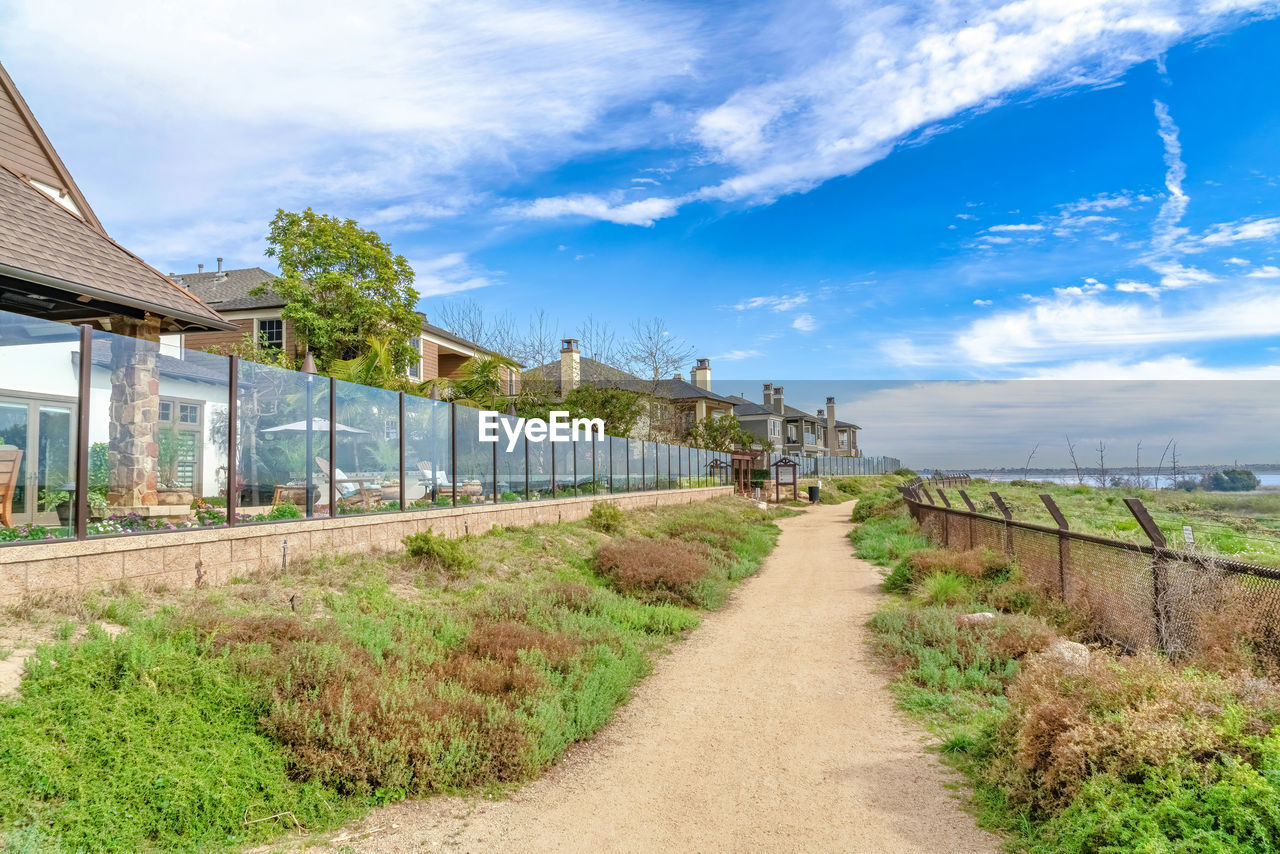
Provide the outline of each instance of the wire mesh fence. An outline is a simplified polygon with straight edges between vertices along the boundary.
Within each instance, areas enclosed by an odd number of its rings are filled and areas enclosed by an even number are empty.
[[[1126,499],[1126,504],[1152,542],[1139,544],[1072,531],[1049,495],[1041,498],[1059,523],[1057,528],[1014,519],[997,493],[990,493],[998,509],[1006,511],[1004,518],[965,509],[935,486],[931,493],[923,482],[901,486],[909,511],[924,535],[939,546],[960,550],[983,548],[1005,553],[1019,564],[1023,578],[1047,596],[1065,602],[1086,619],[1093,636],[1128,650],[1155,648],[1176,659],[1190,654],[1212,635],[1247,632],[1264,643],[1273,654],[1280,655],[1280,569],[1236,561],[1209,554],[1170,548],[1138,499]],[[959,493],[965,505],[973,505],[963,491]]]

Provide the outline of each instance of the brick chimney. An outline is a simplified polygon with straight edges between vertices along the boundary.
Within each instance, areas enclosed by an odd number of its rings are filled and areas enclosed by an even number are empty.
[[[711,380],[709,359],[700,357],[691,372],[691,382],[696,386],[705,390],[710,390]]]
[[[560,355],[561,394],[565,394],[575,389],[580,385],[581,379],[580,349],[578,339],[567,338],[562,340]]]
[[[785,414],[784,405],[784,386],[776,386],[773,388],[772,401],[772,407],[777,414]]]
[[[764,408],[772,408],[772,403],[773,387],[771,383],[764,383],[762,400]]]
[[[675,380],[683,382],[685,378],[683,372],[675,372],[673,377]]]
[[[838,452],[838,445],[836,429],[836,417],[835,398],[831,396],[827,396],[825,411],[826,421],[826,445],[829,456],[835,456]]]

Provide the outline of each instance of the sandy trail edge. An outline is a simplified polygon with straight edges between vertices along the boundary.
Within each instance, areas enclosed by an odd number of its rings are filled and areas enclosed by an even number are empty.
[[[946,784],[956,778],[924,749],[925,735],[895,710],[886,677],[868,649],[866,623],[881,598],[878,570],[851,555],[847,504],[816,506],[800,516],[780,521],[781,539],[759,574],[743,583],[723,610],[706,616],[703,625],[656,663],[655,672],[638,686],[631,701],[599,736],[570,750],[560,764],[504,801],[442,797],[384,807],[325,840],[307,840],[321,850],[384,852],[660,852],[997,852],[999,840],[979,829]]]

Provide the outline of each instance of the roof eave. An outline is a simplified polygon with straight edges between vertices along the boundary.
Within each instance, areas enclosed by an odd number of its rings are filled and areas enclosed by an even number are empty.
[[[64,290],[106,302],[119,304],[184,323],[186,328],[193,328],[202,330],[233,331],[239,328],[234,324],[220,319],[216,320],[195,314],[163,307],[143,300],[139,300],[117,293],[13,266],[0,262],[0,273],[13,278]]]

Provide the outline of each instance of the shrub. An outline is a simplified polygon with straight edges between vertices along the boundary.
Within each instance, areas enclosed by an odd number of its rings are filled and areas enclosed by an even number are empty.
[[[1012,562],[1006,555],[983,548],[960,552],[943,549],[930,548],[914,552],[908,559],[911,567],[913,581],[919,581],[933,574],[945,571],[957,573],[974,580],[990,580],[1006,576]]]
[[[587,519],[588,526],[603,533],[614,534],[623,531],[625,520],[623,512],[617,505],[607,502],[599,502],[593,505]]]
[[[711,551],[705,544],[684,541],[644,538],[617,539],[601,546],[595,555],[595,568],[598,573],[607,578],[622,592],[630,594],[657,594],[656,599],[675,599],[696,604],[695,586],[711,572],[713,567]]]
[[[967,583],[964,577],[953,572],[946,571],[935,573],[926,577],[916,585],[917,594],[928,603],[939,605],[951,605],[969,601],[972,597]]]
[[[477,623],[468,634],[463,648],[478,658],[496,661],[509,667],[518,663],[520,651],[538,650],[552,668],[564,670],[579,650],[578,644],[568,636],[561,633],[549,634],[526,624],[506,620]]]
[[[471,570],[475,565],[475,557],[467,549],[467,538],[452,539],[428,530],[406,536],[403,541],[407,556],[446,571],[459,573]]]
[[[882,491],[864,496],[859,499],[851,514],[851,521],[855,523],[864,522],[877,516],[889,514],[904,506],[905,502],[900,494],[895,491]]]
[[[543,594],[555,605],[577,612],[586,612],[592,609],[595,599],[592,588],[584,584],[573,582],[560,582],[544,589]]]

